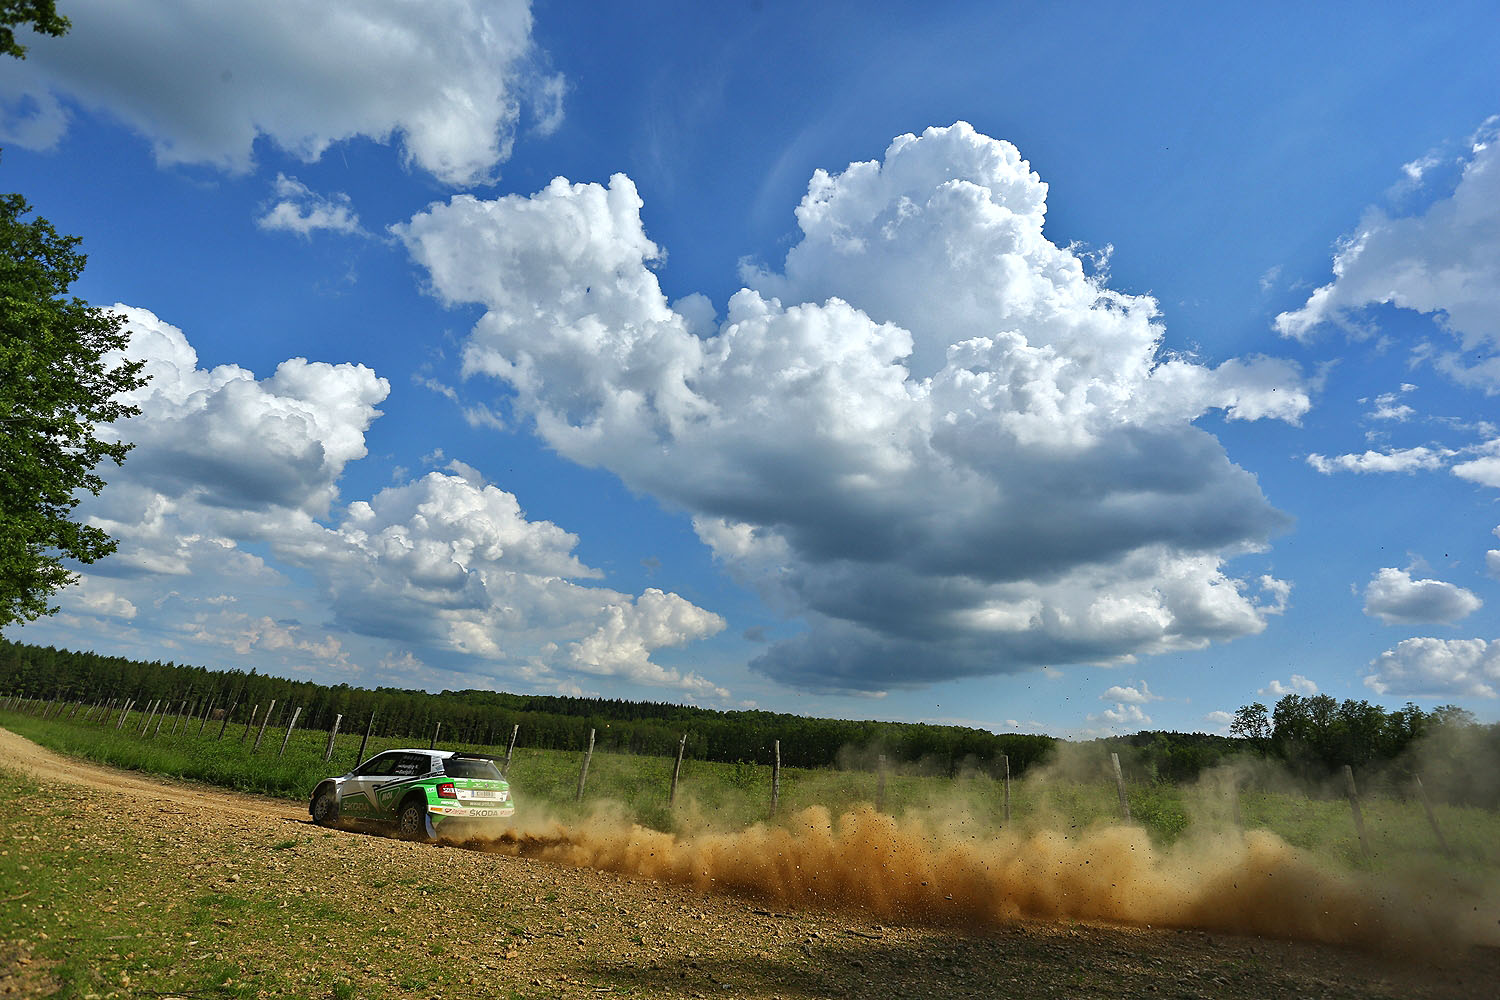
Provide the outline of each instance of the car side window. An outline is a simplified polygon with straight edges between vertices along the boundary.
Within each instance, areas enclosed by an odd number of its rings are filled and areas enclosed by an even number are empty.
[[[431,768],[431,758],[426,755],[413,753],[399,754],[400,759],[390,773],[401,777],[419,776],[427,773]]]
[[[395,753],[384,753],[376,756],[367,761],[352,772],[356,776],[365,776],[393,774],[400,758],[407,755]]]

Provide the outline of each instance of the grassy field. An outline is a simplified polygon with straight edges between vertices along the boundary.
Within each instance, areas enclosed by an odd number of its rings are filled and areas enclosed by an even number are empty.
[[[0,725],[57,751],[124,768],[302,801],[320,778],[349,771],[358,755],[362,733],[339,735],[330,762],[323,761],[328,735],[319,731],[294,731],[281,756],[285,728],[267,731],[258,753],[251,750],[257,734],[241,725],[227,727],[221,740],[219,724],[182,726],[172,735],[173,718],[141,735],[145,717],[136,712],[116,731],[117,713],[102,725],[67,720],[65,712],[45,721],[25,712],[0,712]],[[685,760],[676,808],[667,805],[673,761],[669,758],[594,753],[583,802],[575,801],[582,754],[517,747],[509,773],[520,809],[573,824],[602,808],[627,820],[667,832],[740,828],[768,818],[772,775],[767,767]],[[1443,857],[1419,802],[1380,796],[1365,797],[1363,809],[1373,859],[1363,858],[1346,801],[1339,797],[1309,798],[1299,793],[1246,790],[1238,796],[1242,826],[1272,830],[1293,845],[1350,869],[1408,872],[1435,868],[1471,876],[1500,875],[1500,815],[1485,810],[1438,805],[1437,818],[1453,852]],[[1045,768],[1011,784],[1011,822],[1019,827],[1079,831],[1117,820],[1118,798],[1101,762],[1074,763],[1068,768]],[[994,832],[1003,824],[1003,787],[985,775],[953,778],[891,772],[885,782],[884,809],[892,814],[959,820],[976,833]],[[1230,822],[1232,805],[1222,784],[1206,781],[1194,786],[1137,783],[1128,789],[1133,819],[1163,846],[1221,829]],[[779,806],[783,816],[817,804],[836,814],[876,798],[877,775],[860,771],[784,768]],[[370,739],[367,755],[413,742],[408,738]],[[503,753],[505,748],[442,743],[441,748]]]

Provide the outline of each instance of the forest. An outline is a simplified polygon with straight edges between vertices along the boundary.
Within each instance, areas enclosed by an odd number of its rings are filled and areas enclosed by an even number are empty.
[[[690,759],[769,764],[775,739],[781,742],[782,763],[793,767],[868,766],[882,753],[890,760],[951,774],[965,768],[994,767],[1005,754],[1014,775],[1046,759],[1055,741],[1049,735],[997,734],[978,729],[927,724],[823,719],[760,711],[719,711],[669,703],[545,695],[521,695],[485,690],[429,692],[391,688],[368,689],[285,679],[257,673],[136,660],[22,644],[0,639],[0,692],[32,698],[93,701],[132,698],[143,704],[155,698],[198,705],[198,711],[227,711],[232,721],[244,723],[255,708],[266,709],[274,698],[278,712],[290,706],[300,706],[299,727],[328,730],[340,714],[344,731],[370,725],[377,736],[407,736],[425,741],[440,727],[443,741],[492,745],[508,741],[513,726],[520,725],[519,745],[540,749],[583,750],[593,729],[600,751],[668,756],[676,754],[681,736],[688,735],[685,753]]]

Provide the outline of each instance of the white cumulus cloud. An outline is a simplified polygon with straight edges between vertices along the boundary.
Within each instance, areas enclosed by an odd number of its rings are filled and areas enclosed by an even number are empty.
[[[347,195],[340,193],[330,196],[318,195],[296,179],[279,173],[274,186],[276,201],[255,221],[259,227],[268,231],[289,231],[308,239],[316,231],[328,231],[347,234],[362,233],[358,218]]]
[[[1500,489],[1500,440],[1493,440],[1483,444],[1482,449],[1489,453],[1475,459],[1455,464],[1452,469],[1454,475],[1480,485]]]
[[[1234,718],[1232,713],[1222,710],[1216,710],[1205,714],[1202,721],[1214,727],[1215,732],[1221,734],[1227,733],[1229,725],[1233,722]]]
[[[1457,452],[1447,449],[1418,446],[1404,449],[1392,449],[1384,452],[1368,451],[1361,454],[1344,454],[1330,457],[1315,453],[1307,455],[1306,462],[1321,474],[1330,475],[1336,472],[1371,473],[1410,473],[1443,468]]]
[[[1413,579],[1408,571],[1394,568],[1382,568],[1373,575],[1365,590],[1364,614],[1380,618],[1385,624],[1421,624],[1432,623],[1451,624],[1479,609],[1484,602],[1472,592],[1452,583],[1431,579]]]
[[[1451,196],[1436,201],[1420,215],[1395,218],[1378,209],[1368,209],[1354,232],[1343,241],[1333,263],[1334,281],[1315,290],[1300,308],[1278,315],[1274,326],[1285,336],[1306,340],[1325,322],[1357,329],[1360,309],[1381,303],[1436,316],[1457,341],[1460,350],[1438,349],[1429,354],[1437,367],[1461,383],[1479,387],[1492,394],[1500,390],[1500,267],[1500,142],[1496,142],[1498,119],[1490,119],[1474,138],[1462,174]]]
[[[109,429],[137,445],[101,496],[85,498],[79,513],[120,540],[116,556],[83,569],[84,582],[58,598],[70,615],[126,619],[200,648],[224,649],[285,670],[347,673],[360,669],[355,650],[382,650],[380,661],[414,663],[418,679],[447,678],[453,671],[518,680],[544,690],[560,690],[584,676],[679,690],[687,697],[725,699],[729,693],[695,673],[672,670],[652,661],[652,653],[711,636],[724,628],[724,619],[673,594],[652,588],[637,596],[613,590],[573,553],[579,538],[550,521],[529,519],[517,499],[460,462],[352,503],[340,504],[339,485],[347,466],[366,454],[365,437],[390,386],[366,367],[289,360],[267,379],[232,364],[205,371],[183,332],[146,310],[117,304],[131,338],[125,354],[143,361],[151,381],[131,395],[143,413]]]
[[[1400,401],[1400,394],[1393,392],[1379,395],[1373,401],[1374,407],[1369,414],[1370,419],[1403,422],[1412,418],[1416,411],[1410,406]],[[1403,383],[1401,394],[1408,392],[1416,387]],[[1368,400],[1361,399],[1362,404]]]
[[[611,470],[629,486],[692,514],[697,532],[727,569],[808,630],[772,646],[754,665],[771,676],[803,688],[865,692],[1054,663],[1105,662],[1255,633],[1282,604],[1285,590],[1227,576],[1225,559],[1261,548],[1287,521],[1194,419],[1213,407],[1239,418],[1300,419],[1313,387],[1294,365],[1271,358],[1230,359],[1212,367],[1163,352],[1155,300],[1114,291],[1042,234],[1047,189],[1013,147],[960,124],[894,140],[882,161],[852,164],[841,174],[816,173],[797,212],[803,235],[779,273],[750,267],[721,320],[701,295],[670,305],[652,269],[664,254],[646,235],[636,185],[618,174],[605,186],[556,180],[532,197],[453,197],[396,228],[441,301],[485,306],[465,346],[465,370],[504,382],[509,406],[563,457]]]
[[[1087,720],[1091,722],[1106,722],[1111,727],[1143,727],[1151,724],[1151,717],[1145,713],[1139,705],[1126,703],[1118,704],[1099,713],[1086,716]]]
[[[1124,704],[1143,705],[1154,701],[1161,700],[1161,696],[1151,693],[1145,681],[1141,681],[1138,687],[1116,685],[1109,688],[1100,696],[1100,700]]]
[[[116,305],[113,311],[125,317],[130,339],[129,356],[144,360],[148,384],[126,398],[143,409],[143,416],[126,425],[125,436],[137,445],[120,480],[149,484],[164,496],[189,496],[201,503],[231,509],[261,510],[280,505],[324,514],[337,494],[336,484],[348,463],[366,456],[364,435],[389,391],[389,384],[364,365],[315,363],[299,358],[283,362],[272,376],[263,380],[235,364],[204,371],[183,332],[145,309]]]
[[[458,186],[487,181],[510,155],[522,104],[530,105],[543,133],[559,127],[564,81],[539,72],[528,0],[436,0],[420,4],[390,0],[346,4],[267,0],[244,4],[199,0],[72,0],[65,9],[73,27],[64,39],[28,38],[28,59],[0,64],[0,138],[33,148],[53,147],[66,131],[70,104],[103,111],[148,137],[160,164],[205,164],[240,173],[251,169],[255,139],[263,136],[302,160],[314,161],[332,144],[359,135],[381,143],[399,140],[405,159],[444,182]]]
[[[1263,696],[1280,697],[1290,694],[1296,694],[1304,696],[1310,696],[1318,693],[1318,685],[1303,675],[1293,674],[1288,684],[1283,684],[1279,679],[1273,680],[1264,688],[1259,689],[1258,693]]]
[[[1379,694],[1412,697],[1496,697],[1496,686],[1500,684],[1500,642],[1477,639],[1459,640],[1419,637],[1403,640],[1394,648],[1384,652],[1371,662],[1372,672],[1364,678],[1364,683]]]

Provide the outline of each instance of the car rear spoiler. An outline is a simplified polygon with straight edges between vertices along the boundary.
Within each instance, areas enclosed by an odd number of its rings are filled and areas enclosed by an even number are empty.
[[[450,755],[450,759],[480,759],[492,762],[503,760],[503,756],[501,755],[472,752],[455,752]]]

